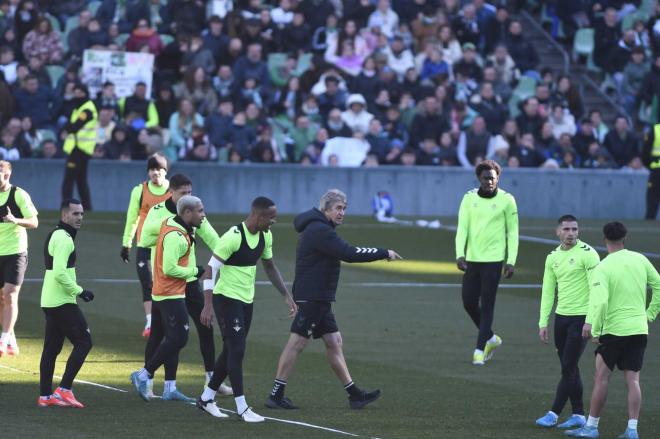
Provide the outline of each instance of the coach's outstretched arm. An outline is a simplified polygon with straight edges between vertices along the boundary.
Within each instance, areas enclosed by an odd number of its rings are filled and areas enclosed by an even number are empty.
[[[392,260],[403,259],[395,251],[382,248],[364,247],[356,247],[343,240],[333,228],[317,235],[317,241],[315,246],[317,250],[328,255],[349,263],[364,262],[370,262],[385,259]]]

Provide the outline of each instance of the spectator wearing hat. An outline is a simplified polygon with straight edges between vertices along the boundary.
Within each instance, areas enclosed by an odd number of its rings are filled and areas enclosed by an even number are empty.
[[[500,135],[495,135],[490,143],[487,155],[487,159],[496,161],[499,165],[503,167],[507,165],[509,157],[509,151],[510,147],[508,142]]]
[[[369,123],[373,119],[373,115],[366,110],[366,101],[362,95],[358,94],[352,94],[347,98],[346,105],[347,109],[342,114],[342,119],[353,132],[358,131],[365,133],[368,131]]]

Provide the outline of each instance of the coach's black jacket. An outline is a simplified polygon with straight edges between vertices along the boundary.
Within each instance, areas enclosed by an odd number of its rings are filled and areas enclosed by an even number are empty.
[[[354,247],[339,237],[335,230],[334,224],[319,210],[315,208],[295,216],[294,226],[299,235],[296,253],[296,261],[295,278],[293,286],[293,295],[295,300],[322,301],[334,301],[340,272],[340,262],[369,262],[388,258],[388,249],[374,248]]]

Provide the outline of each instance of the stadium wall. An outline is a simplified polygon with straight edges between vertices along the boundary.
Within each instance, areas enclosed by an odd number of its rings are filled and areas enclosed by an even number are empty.
[[[371,199],[378,190],[389,191],[394,201],[394,214],[400,216],[416,216],[430,218],[437,216],[454,216],[464,193],[478,184],[473,171],[460,168],[432,167],[326,168],[291,165],[224,165],[188,162],[174,164],[168,175],[180,172],[190,176],[194,184],[194,193],[202,198],[207,211],[213,213],[245,213],[254,196],[265,195],[275,200],[281,213],[296,213],[317,205],[319,198],[326,189],[336,187],[348,193],[351,214],[371,215]],[[500,186],[515,195],[522,217],[555,217],[568,212],[587,218],[643,218],[648,173],[627,173],[619,171],[505,169]],[[102,161],[92,161],[88,170],[94,209],[100,211],[125,211],[132,186],[146,178],[145,163]],[[63,160],[23,160],[14,162],[12,182],[28,191],[39,209],[53,210],[58,208],[64,165]]]

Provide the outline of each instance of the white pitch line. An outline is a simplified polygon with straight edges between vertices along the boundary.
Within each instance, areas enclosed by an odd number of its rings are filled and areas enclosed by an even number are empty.
[[[74,382],[78,383],[106,389],[120,392],[125,393],[129,393],[125,390],[121,389],[110,386],[105,385],[84,380],[74,379]],[[15,368],[4,365],[0,365],[0,369],[1,368],[7,369],[16,372],[28,374],[36,374],[36,373]],[[61,379],[62,377],[58,375],[53,375],[54,378]]]
[[[457,283],[439,283],[417,282],[347,282],[341,285],[348,287],[381,288],[398,288],[402,287],[411,288],[461,288],[463,284]],[[127,284],[136,284],[140,282],[136,279],[123,279],[101,278],[94,278],[92,279],[77,279],[83,282]],[[542,284],[500,284],[499,289],[518,289],[541,288]],[[36,278],[26,278],[23,282],[30,283],[42,282],[44,279]],[[256,281],[256,285],[271,285],[270,281]],[[285,283],[291,285],[290,281]]]
[[[369,439],[380,439],[380,438],[368,436],[363,436],[337,429],[317,425],[304,422],[270,417],[263,416],[265,419],[282,423],[301,426],[316,429],[353,437],[365,437]],[[74,382],[85,384],[109,390],[125,393],[129,393],[129,391],[105,385],[88,381],[75,379]],[[27,371],[0,364],[0,368],[2,368],[16,372],[21,373],[34,375],[34,372]],[[238,413],[228,409],[220,408],[222,411],[234,414]],[[54,375],[55,378],[61,379],[61,376]],[[191,405],[196,405],[196,403],[191,403]],[[159,395],[155,398],[161,398]]]

